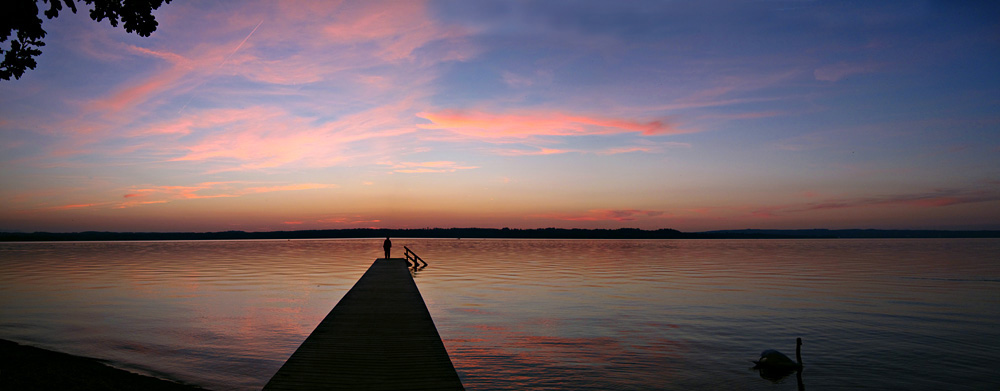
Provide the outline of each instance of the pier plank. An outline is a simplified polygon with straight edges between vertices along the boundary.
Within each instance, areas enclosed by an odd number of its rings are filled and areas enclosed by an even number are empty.
[[[409,271],[407,262],[401,258],[379,258],[321,322],[263,388],[267,390],[343,389],[356,390],[460,390],[464,389],[419,291]]]

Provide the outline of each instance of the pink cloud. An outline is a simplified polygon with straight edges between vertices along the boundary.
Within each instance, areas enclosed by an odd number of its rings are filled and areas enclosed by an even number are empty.
[[[360,2],[347,4],[322,2],[318,3],[277,3],[247,8],[247,12],[207,22],[197,18],[198,5],[180,5],[169,14],[172,22],[156,32],[157,40],[143,41],[138,46],[106,40],[90,54],[111,62],[113,53],[121,60],[144,58],[144,69],[79,105],[84,109],[62,122],[45,126],[44,130],[57,135],[73,134],[47,153],[63,156],[106,153],[160,158],[172,162],[211,162],[207,172],[267,169],[297,163],[310,167],[332,166],[375,155],[386,155],[386,144],[358,146],[360,141],[415,132],[414,106],[429,93],[424,88],[439,72],[433,64],[469,57],[476,51],[461,40],[470,33],[434,20],[424,2]],[[237,97],[230,88],[241,83],[213,83],[221,77],[248,79],[259,83],[280,84],[266,89],[270,106],[247,106],[240,102],[220,101],[219,97]],[[322,82],[337,91],[334,100],[349,96],[357,102],[348,105],[321,99],[289,104],[300,92],[283,85]],[[362,102],[387,102],[379,107],[364,107]],[[395,64],[408,61],[406,68],[378,66]],[[446,39],[449,45],[427,45]],[[109,140],[115,141],[113,150],[107,150]]]
[[[195,199],[236,197],[239,195],[231,193],[234,189],[233,184],[239,182],[206,182],[191,186],[160,186],[132,189],[131,198],[138,197],[148,197],[163,198],[171,200],[184,199]]]
[[[527,146],[524,148],[497,149],[492,152],[504,156],[537,156],[563,154],[571,153],[605,155],[611,155],[633,153],[657,153],[669,148],[690,148],[691,144],[687,143],[673,142],[660,142],[649,140],[637,140],[639,145],[623,146],[614,146],[596,149],[581,149],[555,148],[535,146]]]
[[[189,91],[203,81],[202,77],[210,73],[225,57],[225,48],[221,46],[207,48],[203,45],[199,46],[194,55],[184,55],[161,50],[157,50],[128,45],[127,51],[137,55],[157,58],[166,61],[163,65],[149,73],[143,78],[125,83],[109,95],[90,101],[86,105],[89,111],[103,113],[108,115],[131,109],[155,100],[177,95]]]
[[[432,161],[428,162],[411,162],[389,163],[382,163],[390,165],[394,172],[401,173],[436,173],[455,172],[459,170],[477,169],[479,166],[466,166],[450,161]]]
[[[190,63],[188,59],[178,54],[166,51],[159,51],[147,48],[145,48],[133,45],[127,45],[128,51],[134,53],[162,59],[174,64],[185,64]]]
[[[116,209],[123,209],[143,205],[159,204],[166,203],[170,202],[166,200],[156,200],[154,201],[133,201],[119,204],[114,207]]]
[[[180,200],[185,200],[219,198],[233,198],[253,194],[289,191],[294,191],[337,188],[339,186],[332,184],[309,183],[274,185],[270,186],[260,186],[254,183],[234,181],[226,182],[205,182],[188,186],[154,186],[131,189],[124,197],[130,200],[117,204],[120,208],[159,203],[165,203]],[[149,199],[149,201],[140,201],[132,199]]]
[[[461,41],[470,33],[459,27],[445,25],[433,19],[425,1],[367,1],[363,2],[321,2],[277,7],[270,15],[260,15],[267,21],[250,43],[257,42],[232,61],[235,73],[257,81],[280,84],[295,84],[328,80],[346,80],[373,81],[354,74],[362,69],[369,70],[373,67],[407,62],[422,67],[442,62],[467,59],[475,53],[475,49]],[[427,49],[428,44],[444,40],[450,43],[443,48]],[[280,55],[258,48],[289,48]],[[317,38],[303,40],[304,36]]]
[[[247,109],[224,109],[207,111],[196,115],[180,119],[164,125],[151,128],[149,132],[168,132],[189,133],[195,128],[209,129],[206,136],[192,144],[182,147],[186,151],[184,155],[170,160],[180,161],[233,160],[242,168],[255,169],[278,166],[312,156],[317,153],[317,149],[330,146],[328,139],[324,139],[322,132],[306,124],[306,119],[294,117],[279,109],[264,107],[256,107]]]
[[[505,156],[537,156],[561,154],[574,153],[585,153],[601,155],[612,155],[630,153],[653,153],[662,151],[666,147],[684,147],[689,148],[691,145],[687,143],[680,143],[670,142],[668,143],[662,143],[658,145],[613,147],[595,150],[573,149],[543,148],[531,149],[506,149],[493,151],[497,154]]]
[[[124,83],[108,95],[89,102],[87,106],[94,112],[118,112],[151,102],[157,104],[166,98],[178,96],[200,88],[205,82],[218,75],[238,75],[255,81],[276,84],[297,84],[331,80],[357,79],[356,73],[349,76],[343,74],[403,60],[416,60],[415,52],[433,42],[450,40],[447,50],[423,53],[420,66],[468,58],[475,52],[469,45],[461,44],[461,40],[470,33],[456,26],[445,25],[433,19],[423,1],[372,1],[345,3],[330,2],[258,7],[238,16],[214,19],[207,24],[196,19],[180,18],[172,21],[173,29],[163,28],[156,35],[168,41],[197,39],[198,44],[179,52],[173,52],[156,46],[148,47],[110,43],[106,44],[114,47],[95,52],[95,56],[110,61],[122,52],[136,56],[158,59],[164,61],[140,78]],[[187,10],[175,10],[181,14],[194,14],[194,6]],[[190,35],[189,29],[203,32],[196,38]],[[303,36],[318,38],[304,40]]]
[[[75,209],[88,208],[98,206],[106,205],[108,203],[90,203],[86,204],[76,204],[64,205],[47,208],[47,209],[52,210],[68,210]]]
[[[199,138],[189,136],[162,147],[164,152],[176,156],[169,160],[175,162],[209,162],[218,167],[210,172],[265,169],[293,164],[310,167],[325,167],[347,163],[362,158],[386,153],[381,148],[388,144],[371,141],[380,138],[392,139],[415,130],[405,121],[412,121],[411,100],[405,99],[344,116],[335,121],[317,124],[317,119],[293,114],[275,107],[251,107],[243,109],[218,109],[195,113],[141,130],[142,134],[185,134],[204,135]]]
[[[423,129],[439,129],[446,130],[466,136],[484,139],[502,139],[506,138],[525,139],[541,136],[564,136],[601,135],[625,133],[638,133],[646,136],[682,133],[672,126],[660,120],[645,122],[628,119],[566,114],[558,112],[524,112],[512,114],[495,114],[478,111],[445,110],[436,112],[421,112],[416,115],[432,123],[417,125]]]
[[[595,209],[583,214],[560,214],[558,213],[535,215],[531,217],[571,221],[633,221],[644,218],[651,218],[663,216],[666,212],[656,210],[618,209]]]
[[[578,150],[547,148],[540,148],[531,150],[517,149],[509,149],[496,151],[497,154],[507,156],[535,156],[550,155],[570,153],[579,152],[583,152]]]
[[[326,189],[336,188],[339,186],[332,184],[306,183],[302,184],[298,184],[275,186],[259,187],[245,188],[245,194],[258,193],[264,193],[282,191],[296,191],[303,190]]]
[[[750,216],[757,218],[770,218],[777,217],[777,214],[781,212],[786,207],[780,206],[769,206],[765,207],[760,207],[756,208],[749,212]]]
[[[270,121],[283,114],[282,112],[262,107],[251,107],[240,109],[218,109],[193,112],[189,111],[161,123],[155,123],[149,126],[138,128],[132,132],[131,136],[154,135],[188,135],[198,130],[203,129],[221,128],[248,122],[255,122]]]
[[[353,216],[349,217],[333,217],[316,220],[317,223],[330,224],[348,224],[352,225],[359,224],[378,223],[382,221],[378,219],[368,219],[364,217],[360,216]]]
[[[621,221],[627,221],[634,220],[638,217],[655,217],[663,215],[664,211],[646,210],[641,210],[630,209],[626,210],[603,210],[591,211],[606,216],[611,219]]]
[[[333,18],[333,23],[324,27],[325,38],[331,43],[358,45],[368,44],[376,47],[377,56],[388,61],[394,61],[411,58],[414,51],[432,41],[465,35],[459,29],[440,26],[429,18],[426,4],[422,1],[406,1],[404,2],[361,2],[339,7]]]
[[[131,106],[147,101],[151,97],[174,85],[183,75],[179,73],[172,72],[170,73],[162,74],[134,85],[125,88],[118,91],[109,97],[92,102],[91,108],[100,111],[119,111]]]

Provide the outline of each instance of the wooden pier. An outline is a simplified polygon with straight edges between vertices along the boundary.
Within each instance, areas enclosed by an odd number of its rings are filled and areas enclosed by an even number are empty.
[[[263,390],[300,390],[323,389],[365,390],[460,390],[464,389],[425,304],[410,273],[406,258],[379,258],[312,332],[265,386]]]

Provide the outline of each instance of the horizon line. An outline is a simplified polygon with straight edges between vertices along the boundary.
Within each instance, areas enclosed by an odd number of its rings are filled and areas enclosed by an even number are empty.
[[[813,239],[854,238],[888,239],[893,238],[1000,238],[1000,230],[889,229],[829,229],[823,228],[801,229],[738,229],[686,232],[669,228],[651,229],[629,228],[526,228],[432,228],[349,228],[282,231],[249,231],[235,230],[208,232],[122,232],[100,231],[64,232],[0,232],[0,241],[125,241],[216,240],[287,239],[362,239],[383,237],[443,239],[451,238],[488,239],[783,239]]]

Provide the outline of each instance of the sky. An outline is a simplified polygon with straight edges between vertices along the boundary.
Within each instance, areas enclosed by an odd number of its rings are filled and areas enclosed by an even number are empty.
[[[907,1],[330,1],[175,1],[154,12],[159,28],[147,38],[89,19],[86,9],[43,21],[47,34],[37,66],[18,80],[0,81],[0,231],[259,231],[358,228],[490,227],[495,228],[670,228],[686,231],[756,228],[1000,229],[1000,6],[997,2]]]

